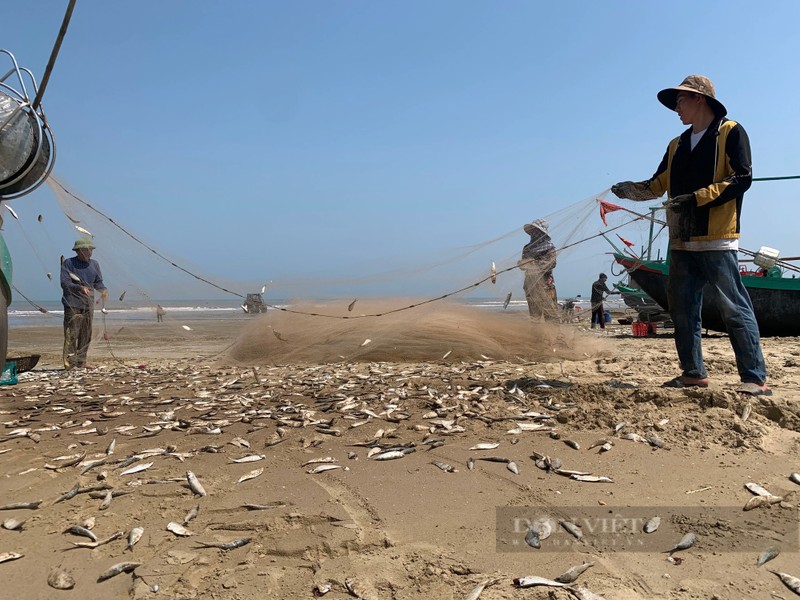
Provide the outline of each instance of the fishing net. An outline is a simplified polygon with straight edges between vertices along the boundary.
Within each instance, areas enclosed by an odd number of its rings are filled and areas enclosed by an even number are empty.
[[[60,258],[74,255],[69,249],[77,236],[90,236],[97,248],[93,257],[99,262],[110,297],[95,307],[96,332],[113,352],[123,321],[155,321],[161,311],[165,328],[178,328],[189,336],[197,318],[228,318],[242,333],[228,357],[245,364],[303,361],[308,362],[333,362],[341,360],[472,360],[491,359],[556,360],[590,358],[608,350],[595,340],[583,339],[572,322],[589,316],[566,308],[565,298],[587,297],[596,272],[610,268],[613,235],[618,224],[627,224],[626,235],[640,244],[649,237],[649,223],[627,213],[607,211],[605,225],[598,211],[608,191],[546,214],[536,214],[513,218],[509,231],[466,245],[451,239],[436,240],[440,247],[419,251],[410,243],[401,256],[382,256],[378,249],[344,265],[336,263],[336,252],[322,253],[317,262],[286,272],[275,267],[288,262],[278,255],[249,279],[232,279],[210,272],[187,258],[171,254],[169,248],[115,220],[109,209],[85,198],[70,185],[52,177],[47,181],[52,194],[39,193],[17,203],[11,219],[7,212],[4,234],[16,260],[14,310],[40,314],[42,319],[60,319]],[[543,222],[553,249],[552,262],[541,266],[521,253],[533,239],[522,226]],[[267,312],[255,316],[247,296],[263,299]],[[340,239],[337,244],[352,246],[352,240]]]

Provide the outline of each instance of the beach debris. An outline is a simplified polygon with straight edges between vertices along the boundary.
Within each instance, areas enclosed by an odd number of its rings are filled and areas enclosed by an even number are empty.
[[[322,597],[333,589],[332,583],[328,582],[319,583],[314,585],[311,591],[315,597]]]
[[[771,547],[760,553],[757,559],[757,566],[761,566],[776,557],[780,554],[780,550],[775,547]]]
[[[8,518],[3,521],[2,526],[4,529],[13,531],[16,530],[21,530],[23,525],[25,521],[23,520],[19,520],[15,518]]]
[[[507,309],[507,308],[510,303],[512,296],[512,292],[508,292],[508,293],[503,303],[503,310]]]
[[[576,450],[580,450],[580,446],[579,443],[573,440],[569,439],[564,439],[563,442],[568,446]]]
[[[799,485],[800,485],[800,473],[792,472],[789,477],[790,481],[791,481]]]
[[[800,596],[800,579],[789,574],[772,570],[770,572],[778,576],[782,582],[785,586],[796,594]]]
[[[643,531],[648,534],[653,533],[658,530],[659,526],[660,526],[661,520],[660,516],[654,516],[645,522],[643,526]]]
[[[529,527],[525,537],[525,542],[531,547],[537,549],[541,548],[541,542],[549,537],[553,533],[553,528],[551,519],[547,517],[542,517],[529,524]]]
[[[0,554],[0,563],[8,562],[22,558],[24,555],[20,553],[14,552],[4,552]]]
[[[354,299],[348,306],[348,312],[352,312],[353,309],[357,301],[357,299]]]
[[[689,532],[674,546],[669,550],[663,552],[668,553],[672,553],[690,548],[695,544],[697,537],[694,532]]]
[[[87,527],[79,525],[73,525],[64,530],[64,533],[68,533],[73,535],[85,537],[90,539],[94,542],[98,541],[97,536],[91,531]]]
[[[192,471],[186,471],[186,477],[189,487],[193,493],[201,497],[207,496],[207,493],[196,476]]]
[[[760,485],[752,482],[747,482],[744,487],[749,491],[755,495],[768,497],[773,496],[770,492]]]
[[[237,484],[239,484],[252,479],[259,477],[264,472],[264,468],[260,468],[251,471],[243,475],[237,480]]]
[[[132,550],[133,546],[140,540],[145,530],[141,527],[133,527],[129,533],[127,540],[127,545],[126,550]]]
[[[172,521],[167,524],[166,529],[177,536],[184,537],[195,535],[185,527],[177,522]]]
[[[744,511],[749,511],[757,508],[774,505],[784,501],[784,496],[775,496],[770,494],[766,496],[759,495],[752,498],[747,502],[743,508]]]
[[[226,551],[242,547],[250,543],[252,539],[248,537],[249,538],[242,538],[227,542],[197,542],[198,544],[197,548],[217,548]]]
[[[69,573],[59,568],[53,568],[48,575],[47,582],[49,586],[55,589],[64,590],[72,589],[75,585],[75,580]]]
[[[585,561],[582,564],[574,566],[569,569],[564,573],[555,578],[557,582],[570,584],[576,581],[580,575],[595,564],[594,562]]]
[[[514,461],[510,460],[506,463],[506,465],[508,470],[514,474],[519,476],[519,469],[517,465]]]
[[[122,573],[130,573],[132,572],[141,565],[141,563],[129,562],[122,562],[114,565],[105,571],[98,577],[97,582],[102,582]]]
[[[122,476],[138,473],[148,469],[154,464],[152,461],[147,463],[142,463],[124,471],[119,474]]]
[[[513,584],[519,588],[524,588],[540,586],[555,587],[566,587],[569,585],[539,576],[527,576],[513,579]]]
[[[446,463],[438,461],[434,461],[431,463],[443,471],[449,473],[453,473],[457,472],[457,469],[450,465]]]
[[[601,453],[607,452],[611,450],[613,446],[610,442],[609,442],[602,444],[599,448],[598,452]]]
[[[469,448],[469,450],[473,451],[480,450],[490,450],[499,447],[500,443],[480,443]]]

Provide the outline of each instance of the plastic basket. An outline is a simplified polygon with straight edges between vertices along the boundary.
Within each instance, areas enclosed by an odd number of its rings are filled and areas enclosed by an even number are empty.
[[[636,337],[644,337],[648,335],[649,329],[649,324],[645,322],[635,322],[631,324],[632,331],[632,335]]]
[[[0,377],[0,385],[16,385],[18,381],[16,369],[16,363],[13,361],[9,361],[5,363],[5,366]]]

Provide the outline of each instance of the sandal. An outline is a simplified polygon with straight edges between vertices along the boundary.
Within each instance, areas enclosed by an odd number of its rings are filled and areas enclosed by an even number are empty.
[[[760,384],[752,382],[744,382],[736,390],[737,393],[745,394],[751,396],[772,396],[772,390],[765,384]]]
[[[698,387],[705,388],[709,386],[709,377],[699,378],[694,378],[683,376],[678,376],[662,384],[661,387],[674,388]]]

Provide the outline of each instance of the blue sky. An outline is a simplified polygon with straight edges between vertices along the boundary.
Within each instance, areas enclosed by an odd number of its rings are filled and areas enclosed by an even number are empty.
[[[669,139],[682,131],[679,119],[656,101],[657,90],[677,84],[689,73],[711,76],[720,98],[751,135],[755,176],[800,175],[797,55],[798,2],[672,2],[370,1],[136,1],[79,0],[43,102],[59,148],[55,174],[87,200],[156,246],[226,280],[343,279],[434,262],[437,258],[514,231],[537,216],[550,215],[602,191],[618,180],[648,178],[656,168]],[[745,200],[742,246],[772,246],[788,256],[800,254],[795,235],[800,182],[755,183]],[[38,0],[4,6],[0,45],[41,78],[68,1]],[[610,267],[602,250],[566,264],[555,272],[561,296],[585,293],[599,271]],[[6,231],[15,261],[15,283],[33,297],[57,300],[58,291],[43,286],[41,270],[20,246],[6,215]],[[471,283],[472,265],[447,280],[408,281],[403,291],[434,295]],[[19,212],[53,194],[45,187],[11,205]],[[510,256],[527,240],[521,232],[497,253]],[[65,220],[62,243],[69,244],[74,234]],[[375,293],[398,293],[375,285]]]

